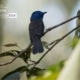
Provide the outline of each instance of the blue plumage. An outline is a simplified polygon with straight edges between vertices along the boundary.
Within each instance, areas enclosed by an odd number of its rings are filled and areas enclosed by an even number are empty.
[[[46,12],[36,11],[34,12],[33,12],[30,19],[31,21],[36,20],[43,20],[43,17]]]
[[[33,44],[33,54],[40,53],[42,53],[44,51],[41,41],[40,37],[41,38],[42,37],[44,30],[44,28],[43,17],[46,12],[36,11],[32,13],[30,20],[31,21],[29,25],[29,31],[30,39]]]

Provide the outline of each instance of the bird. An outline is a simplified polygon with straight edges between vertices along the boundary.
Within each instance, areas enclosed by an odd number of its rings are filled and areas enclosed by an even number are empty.
[[[29,31],[30,40],[33,45],[33,46],[32,50],[33,54],[42,53],[44,51],[43,46],[41,40],[42,35],[43,36],[45,25],[44,27],[43,18],[45,13],[48,13],[46,12],[38,11],[34,11],[31,16],[30,18]]]

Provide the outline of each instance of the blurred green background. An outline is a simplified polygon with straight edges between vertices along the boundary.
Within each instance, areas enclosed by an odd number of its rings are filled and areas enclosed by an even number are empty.
[[[6,14],[11,13],[17,13],[17,18],[0,18],[0,50],[2,45],[9,43],[17,43],[22,49],[26,48],[30,41],[29,38],[28,26],[30,21],[30,17],[32,12],[37,10],[46,11],[47,11],[47,13],[44,17],[44,21],[43,19],[45,25],[45,29],[46,29],[62,22],[70,18],[75,16],[77,12],[80,8],[80,0],[0,0],[0,6],[2,3],[2,5],[7,7],[6,12]],[[61,57],[61,59],[67,59],[69,56],[71,52],[71,50],[69,46],[72,39],[74,35],[74,33],[73,33],[66,38],[53,48],[44,58],[40,63],[38,66],[38,67],[42,68],[46,68],[55,63],[57,63],[56,62],[60,55]],[[76,20],[74,20],[70,22],[54,30],[53,30],[45,35],[42,39],[44,41],[50,42],[61,37],[76,26]],[[13,70],[22,65],[26,65],[25,64],[22,60],[18,59],[11,64],[4,66],[0,67],[0,78],[4,75],[12,70]],[[31,55],[32,60],[33,60],[37,61],[44,53],[43,54]],[[13,58],[11,57],[5,57],[0,59],[0,63],[7,62],[11,59]],[[2,46],[2,52],[14,49],[19,49],[14,47],[8,48],[6,48]],[[26,75],[24,74],[21,78],[21,80],[26,80]],[[46,49],[45,50],[46,52]]]

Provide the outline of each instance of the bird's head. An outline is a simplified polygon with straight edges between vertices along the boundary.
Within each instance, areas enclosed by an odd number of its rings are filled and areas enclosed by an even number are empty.
[[[32,21],[35,20],[43,20],[43,17],[46,12],[47,14],[47,12],[35,11],[32,13],[30,20]]]

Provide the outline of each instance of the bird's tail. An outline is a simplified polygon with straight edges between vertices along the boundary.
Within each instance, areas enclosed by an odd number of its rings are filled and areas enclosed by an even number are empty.
[[[37,38],[33,40],[33,54],[40,53],[42,53],[44,50],[40,39],[38,38]]]

